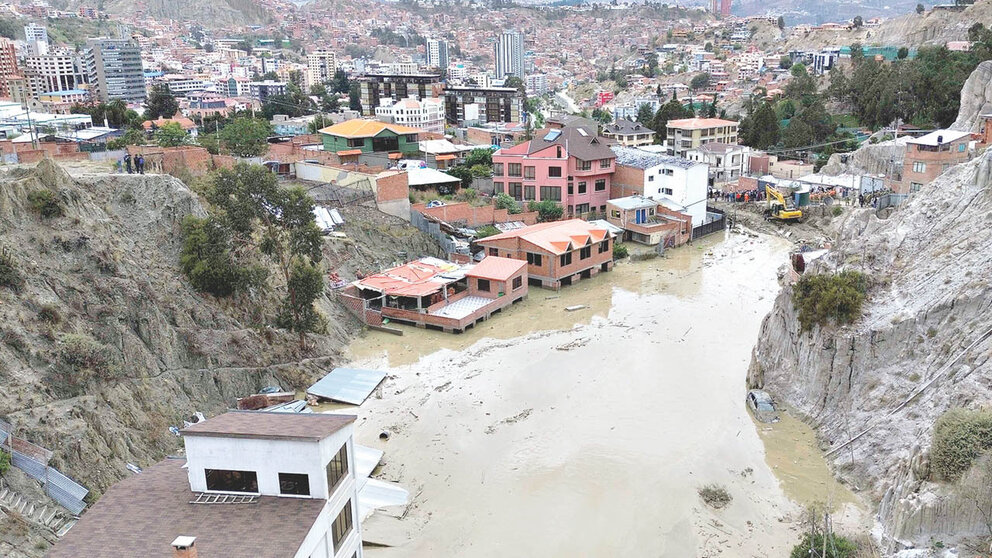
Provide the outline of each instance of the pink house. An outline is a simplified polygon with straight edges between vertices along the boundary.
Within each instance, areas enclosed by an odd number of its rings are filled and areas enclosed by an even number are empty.
[[[534,139],[497,151],[493,156],[494,168],[494,185],[496,193],[505,193],[522,202],[551,200],[563,204],[566,216],[578,216],[594,213],[605,214],[612,178],[615,168],[615,156],[606,139],[598,137],[595,129],[581,126],[568,126],[558,129],[547,129],[535,132]]]

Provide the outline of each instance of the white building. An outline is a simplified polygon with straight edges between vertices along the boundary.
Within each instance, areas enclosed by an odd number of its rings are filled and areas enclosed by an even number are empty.
[[[315,85],[322,84],[331,80],[334,76],[337,70],[337,62],[335,53],[328,50],[317,50],[307,54],[307,71],[306,75],[307,79],[306,83],[308,90]]]
[[[744,174],[744,170],[747,166],[751,151],[751,147],[716,142],[704,144],[697,148],[688,150],[685,157],[692,161],[706,164],[709,169],[709,186],[716,186],[737,180]]]
[[[426,43],[426,61],[428,67],[443,69],[447,68],[449,64],[448,45],[447,41],[442,39],[428,39]]]
[[[49,45],[49,38],[46,26],[30,23],[24,27],[25,35],[25,39],[29,50],[29,54],[35,56],[41,56],[47,54]]]
[[[277,95],[285,95],[287,92],[287,86],[286,82],[267,80],[264,81],[249,82],[249,95],[261,103],[265,103],[269,97]]]
[[[299,558],[354,558],[363,556],[358,504],[355,451],[353,439],[354,416],[328,414],[232,411],[183,429],[186,458],[169,458],[128,478],[111,488],[48,553],[54,558],[107,555],[107,533],[113,533],[113,546],[123,555],[150,556],[276,556]]]
[[[526,91],[528,95],[535,96],[540,96],[546,94],[548,91],[547,75],[543,74],[531,74],[526,76],[525,81]]]
[[[395,102],[390,99],[381,99],[380,106],[375,109],[376,118],[382,121],[424,130],[433,133],[443,134],[445,122],[445,107],[444,100],[439,98],[427,98],[420,100],[415,96]]]
[[[614,146],[612,148],[617,157],[616,162],[617,167],[613,179],[613,191],[620,193],[614,197],[638,195],[661,201],[667,198],[685,209],[685,213],[691,215],[694,228],[706,223],[706,205],[708,190],[708,167],[704,164],[681,158],[654,153],[637,148]]]
[[[508,31],[501,34],[498,38],[494,47],[495,69],[495,77],[498,79],[503,79],[510,76],[524,77],[524,45],[523,36],[520,32],[514,31]]]

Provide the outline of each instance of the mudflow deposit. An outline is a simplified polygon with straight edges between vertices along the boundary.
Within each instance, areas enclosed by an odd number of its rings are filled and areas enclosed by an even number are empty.
[[[935,420],[951,407],[978,408],[992,401],[990,352],[992,340],[987,334],[992,327],[992,152],[949,170],[884,221],[869,212],[853,212],[841,226],[836,244],[829,255],[815,262],[808,274],[855,270],[868,274],[872,283],[861,319],[846,327],[816,327],[810,332],[801,331],[789,286],[784,287],[762,326],[749,372],[749,384],[763,386],[802,414],[817,430],[838,474],[850,484],[865,491],[877,509],[888,550],[912,544],[929,545],[934,541],[953,542],[972,535],[987,535],[987,525],[975,507],[957,497],[953,485],[932,482],[928,458]]]

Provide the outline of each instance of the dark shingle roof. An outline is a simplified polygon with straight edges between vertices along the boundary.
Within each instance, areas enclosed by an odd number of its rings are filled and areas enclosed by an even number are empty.
[[[193,536],[198,553],[201,557],[248,556],[260,558],[281,558],[295,554],[326,503],[325,499],[284,498],[271,496],[259,496],[254,503],[228,504],[190,504],[196,495],[190,489],[183,459],[166,459],[136,475],[126,478],[112,487],[46,555],[50,558],[172,558],[173,550],[170,543],[178,536]]]
[[[202,436],[248,438],[285,439],[319,441],[335,433],[345,426],[355,421],[356,416],[346,415],[308,413],[307,414],[249,411],[231,411],[182,430],[184,436]]]
[[[618,118],[614,123],[604,126],[603,133],[618,134],[637,134],[654,133],[654,131],[644,126],[640,123]]]
[[[668,165],[686,169],[702,164],[678,157],[653,153],[634,148],[618,146],[613,146],[612,149],[616,156],[616,164],[637,168],[642,170],[659,165]]]
[[[534,133],[528,151],[529,155],[553,145],[561,145],[566,148],[569,155],[584,161],[591,161],[599,159],[614,159],[614,154],[605,138],[597,136],[595,129],[591,130],[584,127],[576,127],[569,126],[559,129],[545,129]]]

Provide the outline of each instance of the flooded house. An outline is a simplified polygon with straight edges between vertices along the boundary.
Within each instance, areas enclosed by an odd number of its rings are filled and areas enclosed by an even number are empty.
[[[613,266],[613,250],[614,234],[604,227],[579,219],[571,219],[562,221],[540,223],[476,240],[476,244],[484,248],[488,258],[495,257],[510,258],[526,262],[527,274],[531,283],[549,288],[557,289],[576,280],[590,277],[604,271],[610,271]]]
[[[454,263],[434,258],[422,258],[358,280],[341,292],[338,297],[366,324],[380,327],[386,320],[450,332],[462,332],[527,296],[528,284],[527,265],[525,261],[501,257],[487,257],[478,263]]]
[[[624,238],[642,244],[653,246],[661,244],[666,248],[678,246],[689,242],[692,238],[692,218],[683,207],[664,196],[659,200],[635,195],[608,201],[607,222],[624,229]]]

